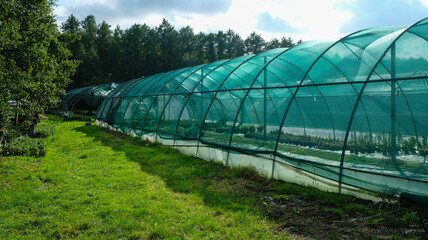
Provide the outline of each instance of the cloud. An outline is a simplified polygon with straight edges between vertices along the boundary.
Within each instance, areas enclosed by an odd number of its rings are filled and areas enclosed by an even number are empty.
[[[104,20],[112,26],[120,25],[123,30],[135,23],[141,24],[145,23],[152,27],[158,26],[164,17],[178,29],[188,25],[192,27],[196,33],[201,32],[216,32],[220,30],[225,31],[232,29],[244,38],[254,31],[261,35],[267,40],[284,36],[297,40],[301,39],[305,41],[310,40],[336,39],[353,32],[366,28],[384,26],[399,26],[413,23],[427,16],[428,0],[291,0],[129,0],[125,1],[115,0],[59,0],[58,6],[55,10],[56,18],[59,24],[65,21],[70,14],[74,14],[78,19],[82,20],[90,14],[94,15],[98,23]]]
[[[303,31],[303,29],[297,28],[292,26],[286,21],[278,17],[273,18],[268,12],[264,12],[266,13],[259,14],[257,17],[257,26],[256,26],[258,30],[266,32],[275,33],[280,32],[289,34],[292,33],[299,33]]]
[[[199,1],[191,0],[161,0],[163,1],[155,0],[129,0],[125,2],[120,1],[116,6],[120,8],[120,11],[127,15],[130,13],[134,15],[144,13],[175,13],[188,14],[192,13],[206,15],[213,15],[227,11],[231,3],[231,0],[197,0]]]
[[[139,20],[158,15],[161,15],[166,18],[172,19],[176,16],[185,16],[189,14],[199,14],[208,16],[212,16],[221,13],[226,12],[230,7],[232,0],[161,0],[129,0],[125,1],[115,0],[96,0],[92,1],[82,0],[68,1],[64,0],[60,0],[57,9],[55,13],[59,22],[62,22],[67,19],[68,15],[73,14],[82,21],[87,16],[91,14],[95,16],[99,20],[104,20],[109,23],[116,22],[123,23],[129,20],[134,21],[123,27],[128,27]]]
[[[368,0],[358,0],[356,1],[337,3],[336,7],[350,12],[352,16],[349,20],[344,23],[340,29],[341,33],[349,33],[363,29],[368,28],[382,26],[400,26],[414,23],[426,17],[427,17],[428,9],[425,0],[384,0],[380,1]]]

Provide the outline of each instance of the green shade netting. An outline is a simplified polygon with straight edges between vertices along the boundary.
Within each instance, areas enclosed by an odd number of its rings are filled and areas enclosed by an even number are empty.
[[[360,188],[377,191],[428,197],[428,166],[426,158],[428,150],[428,18],[409,26],[377,28],[362,30],[332,42],[313,41],[302,43],[290,49],[275,49],[252,55],[192,67],[132,80],[123,84],[110,93],[98,109],[97,119],[125,132],[133,131],[136,135],[155,134],[163,139],[196,141],[202,144],[223,150],[267,156],[275,162],[280,161],[328,179]]]
[[[107,83],[109,84],[104,84],[86,87],[75,89],[68,91],[61,101],[58,110],[63,111],[73,111],[74,108],[77,108],[81,110],[96,110],[109,93],[118,87],[120,85],[117,83]]]

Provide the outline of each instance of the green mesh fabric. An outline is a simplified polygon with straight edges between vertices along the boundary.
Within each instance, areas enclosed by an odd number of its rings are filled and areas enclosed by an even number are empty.
[[[133,131],[136,135],[156,134],[162,138],[173,140],[173,144],[187,140],[229,151],[258,155],[272,159],[274,168],[276,162],[288,163],[299,169],[345,184],[368,190],[428,198],[428,122],[428,18],[409,26],[366,29],[349,35],[335,42],[308,41],[289,49],[275,49],[260,53],[169,72],[126,82],[110,93],[98,110],[97,119],[124,132]]]
[[[96,110],[109,93],[118,87],[120,85],[117,83],[109,83],[100,85],[85,87],[68,91],[61,101],[58,109],[61,111],[73,111],[74,108],[78,108],[81,110]]]

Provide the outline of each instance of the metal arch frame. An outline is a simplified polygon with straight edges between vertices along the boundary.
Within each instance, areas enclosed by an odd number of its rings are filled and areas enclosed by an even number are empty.
[[[411,108],[406,95],[400,86],[404,83],[408,81],[404,79],[402,83],[397,85],[397,86],[400,90],[401,91],[407,105],[409,110],[414,128],[416,137],[417,140],[419,138],[415,120],[413,116],[414,116],[413,113],[412,108]],[[423,37],[410,31],[406,31],[406,33],[411,34],[424,40],[428,42],[428,38]],[[426,66],[428,65],[428,61],[427,63],[414,72],[410,77],[414,75]],[[428,20],[428,18],[426,18],[422,20],[419,22],[423,22],[425,19]],[[428,25],[428,21],[426,24]],[[411,30],[410,28],[409,30]],[[383,66],[383,63],[382,64]]]
[[[328,112],[330,116],[331,123],[333,128],[333,136],[334,140],[336,138],[334,121],[333,120],[330,107],[324,95],[319,89],[318,85],[314,84],[314,86],[320,94],[320,95],[324,102],[327,108]],[[306,134],[306,128],[305,119],[303,115],[302,109],[298,100],[296,99],[295,101],[298,106],[299,110],[302,120],[304,131]],[[296,65],[290,62],[283,59],[279,59],[297,68],[303,73],[302,69]],[[291,91],[289,92],[293,94]],[[312,79],[311,80],[312,82]]]
[[[246,90],[244,89],[232,89],[234,90],[227,89],[224,91],[218,91],[220,92],[224,92],[229,94],[230,95],[233,102],[238,108],[238,114],[239,112],[239,106],[242,102],[241,98],[232,92],[240,91],[245,92],[247,89],[247,91],[251,88],[251,84]],[[217,103],[220,105],[222,114],[224,116],[226,116],[224,109],[228,109],[225,107],[224,108],[224,104],[221,100]],[[247,62],[247,64],[251,64],[256,66],[254,70],[260,66],[255,63],[251,62]],[[245,71],[243,70],[240,71],[244,72],[248,75],[251,75],[250,72]],[[245,81],[244,79],[238,76],[239,80],[244,81]],[[216,110],[219,112],[220,112],[220,110]],[[239,67],[235,68],[238,69]],[[245,94],[244,95],[245,97]],[[214,102],[213,103],[214,105]]]
[[[72,111],[77,103],[82,99],[85,94],[99,86],[100,85],[96,85],[96,86],[89,87],[88,89],[81,92],[76,96],[78,97],[73,98],[71,101],[71,107],[72,108],[68,109],[68,104],[66,105],[67,107],[66,106],[66,111]]]
[[[156,79],[157,79],[162,76],[162,74],[159,74],[149,77],[149,79],[143,78],[137,83],[135,83],[133,87],[137,86],[138,84],[142,83],[141,85],[136,92],[137,93],[144,87],[148,84]],[[121,120],[120,126],[117,128],[122,128],[125,116],[128,110],[132,100],[130,100],[127,105],[126,110],[125,110]],[[137,96],[128,96],[128,95],[130,91],[126,93],[126,96],[121,97],[123,102],[123,98],[132,97],[133,99],[139,97]],[[137,102],[138,105],[137,108],[142,100],[142,99]],[[135,111],[132,118],[132,121],[135,115]],[[125,89],[128,90],[128,89],[129,88]],[[143,98],[144,100],[144,97]],[[132,122],[131,123],[132,125]]]
[[[415,121],[413,113],[412,108],[411,108],[406,95],[402,89],[401,87],[401,83],[400,85],[397,85],[397,87],[401,92],[403,97],[405,101],[407,106],[408,106],[408,109],[410,113],[413,125],[415,131],[416,139],[419,139],[417,128],[416,126],[417,126]]]
[[[68,110],[71,104],[72,106],[76,98],[77,98],[88,89],[92,87],[90,86],[87,87],[80,88],[78,89],[72,90],[74,93],[74,91],[78,92],[76,94],[72,93],[67,94],[63,99],[64,101],[66,97],[67,99],[68,97],[67,103],[65,103],[61,109],[63,109],[63,111],[70,111]],[[76,91],[79,90],[81,91]]]
[[[131,87],[129,86],[136,84],[140,81],[144,79],[145,78],[136,78],[127,82],[126,86],[121,87],[117,92],[112,93],[112,96],[109,98],[119,98],[121,94],[129,88]],[[125,85],[124,83],[123,85]],[[120,93],[119,91],[120,89]]]
[[[414,127],[416,138],[418,139],[419,137],[417,129],[416,124],[413,113],[412,108],[411,108],[407,98],[407,96],[403,90],[402,91],[401,85],[406,82],[408,81],[404,79],[402,83],[397,85],[397,86],[400,90],[401,91],[404,98],[409,109],[409,110],[412,120]],[[424,67],[428,65],[428,61],[425,65],[420,68],[415,72],[410,76],[412,76],[416,74],[419,70],[424,68]],[[428,42],[428,39],[422,38],[425,40]],[[414,34],[415,35],[419,37],[419,35]],[[412,34],[414,33],[410,33]]]
[[[91,87],[90,88],[90,89],[82,91],[79,95],[77,99],[71,100],[75,102],[74,103],[69,111],[72,111],[77,103],[81,101],[83,99],[84,95],[88,93],[89,92],[91,92],[97,88],[108,84],[112,84],[113,82],[112,83],[102,84],[95,85]],[[95,96],[91,97],[95,99]],[[115,90],[114,89],[112,90],[111,91],[111,92]],[[103,102],[101,102],[100,107],[102,103]],[[107,97],[108,96],[104,97],[107,98]],[[86,104],[90,105],[87,103],[86,103]]]
[[[113,95],[111,94],[123,85],[121,83],[117,88],[109,93],[104,100],[100,105],[97,110],[96,119],[100,119],[100,116],[101,118],[103,111],[104,113],[104,109],[107,104],[107,102],[111,99],[110,95]],[[132,81],[134,80],[129,80]]]
[[[365,50],[363,49],[358,46],[354,44],[344,42],[343,44],[348,50],[360,60],[360,62],[364,63],[367,67],[370,67],[369,64],[362,60],[355,52],[351,50],[347,44],[349,44],[356,47],[357,48],[362,50],[363,51]],[[371,130],[371,126],[369,118],[367,112],[364,102],[361,102],[363,108],[365,113],[366,119],[369,129],[370,132],[372,132]],[[354,84],[355,83],[351,82],[347,79],[350,84],[350,85],[354,90],[357,95],[358,93],[359,92],[355,89]],[[367,53],[375,59],[375,56],[369,52],[367,52]],[[344,74],[343,74],[344,76],[346,75]],[[385,66],[384,67],[387,69]]]
[[[190,68],[185,68],[181,71],[177,70],[178,71],[169,72],[171,73],[167,74],[159,79],[160,80],[161,80],[167,77],[170,77],[170,75],[174,75],[166,82],[169,82],[177,76],[182,73],[188,70]],[[141,131],[146,131],[145,128],[146,122],[151,110],[153,105],[155,101],[154,102],[155,97],[154,97],[148,109],[147,108],[147,113],[146,113],[142,127]],[[160,84],[160,81],[157,82],[151,86],[150,87],[146,92],[149,92],[156,84]],[[160,91],[160,90],[161,89],[157,90]],[[174,74],[175,73],[177,74]]]
[[[141,104],[141,102],[147,97],[145,96],[138,96],[137,94],[148,84],[157,79],[162,78],[163,74],[157,74],[151,77],[152,78],[147,79],[146,83],[142,84],[135,92],[136,92],[136,95],[131,97],[135,98],[139,98],[137,102],[137,106],[132,116],[131,125],[131,126],[129,127],[134,128],[134,122],[135,116],[137,112],[136,110],[138,109]],[[130,102],[129,102],[128,106],[125,112],[128,111]],[[164,74],[167,74],[171,72],[168,72]],[[123,123],[123,120],[122,121]]]
[[[271,72],[271,74],[272,74],[278,78],[284,86],[285,87],[281,87],[284,88],[290,92],[292,95],[292,92],[285,82],[275,73]],[[302,120],[304,130],[306,133],[306,128],[303,116],[303,113],[300,107],[300,104],[297,100],[296,102],[299,108],[299,110]],[[279,56],[274,60],[280,60],[293,66],[297,69],[298,69],[302,72],[303,72],[298,66],[292,63],[280,58],[280,56]],[[264,91],[273,89],[277,89],[278,88],[265,87],[263,88],[258,89],[252,88],[254,89],[248,89],[249,91],[258,90],[262,90]],[[273,100],[272,102],[274,106],[275,110],[278,109],[275,104]],[[282,118],[278,115],[278,111],[276,111],[276,114],[278,118],[278,120]],[[271,94],[267,94],[271,100],[272,100],[272,97],[269,95]],[[279,55],[281,55],[285,52],[284,50],[284,52]],[[292,69],[288,67],[286,67],[289,69]],[[266,133],[265,129],[264,130]]]
[[[249,97],[250,98],[246,98],[250,101],[251,105],[251,107],[253,110],[255,114],[257,119],[257,123],[261,122],[260,121],[259,113],[258,112],[255,106],[255,104],[253,100],[253,98]],[[269,101],[271,101],[277,117],[279,119],[280,117],[278,113],[276,105],[273,100],[273,97],[268,93],[265,94],[269,97]],[[247,91],[254,91],[252,90],[258,91],[267,90],[269,89],[250,89]],[[266,106],[267,108],[267,105]]]
[[[357,48],[362,50],[363,51],[365,50],[356,45],[351,43],[345,42],[343,42],[343,44],[353,55],[368,67],[369,67],[369,64],[368,64],[359,57],[355,52],[351,50],[347,44],[354,46]],[[348,77],[343,73],[341,69],[338,68],[335,64],[331,63],[345,78],[348,82],[350,86],[354,89],[355,93],[358,94],[358,91],[355,89],[354,84],[354,83],[349,81]],[[371,130],[371,126],[370,122],[365,105],[363,101],[361,101],[361,104],[364,110],[366,117],[367,122],[369,129],[370,132],[372,132]],[[411,111],[411,109],[406,97],[404,96],[410,112],[413,117],[413,113]],[[379,63],[389,72],[388,68],[381,62]],[[375,56],[369,52],[366,51],[367,53],[375,59]],[[416,125],[413,118],[412,119],[414,125],[415,131],[416,133]],[[326,61],[330,62],[329,60],[325,58]],[[414,34],[414,35],[419,36],[419,35]],[[417,137],[417,132],[416,135]]]
[[[202,76],[198,83],[196,83],[191,92],[190,90],[188,94],[187,92],[188,97],[186,97],[186,101],[185,101],[178,117],[174,132],[173,137],[174,135],[174,144],[173,144],[175,147],[175,143],[177,136],[177,132],[180,121],[181,118],[185,108],[186,108],[187,104],[189,101],[191,95],[195,93],[194,91],[209,74],[220,67],[230,62],[232,60],[227,60],[223,62],[216,66],[205,74],[206,75]],[[203,92],[199,92],[201,93],[201,98]],[[202,113],[201,111],[201,115],[202,117]],[[208,64],[207,67],[209,66]]]
[[[107,96],[105,101],[101,104],[99,108],[103,107],[101,111],[97,111],[97,119],[101,119],[103,122],[105,119],[105,117],[102,117],[104,114],[105,108],[110,100],[111,103],[112,101],[112,99],[117,97],[114,97],[113,95],[117,93],[115,93],[116,89],[113,91]],[[131,85],[138,81],[138,80],[142,80],[139,78],[131,80],[130,80],[128,84],[123,84],[123,87],[121,84],[117,89],[117,91],[121,90],[123,88],[127,88]],[[108,113],[108,112],[105,115],[106,117]],[[108,111],[109,111],[110,107],[109,107]],[[111,94],[112,96],[110,96]]]
[[[347,146],[347,141],[349,137],[349,134],[352,123],[362,95],[369,80],[376,68],[388,52],[397,41],[407,32],[413,27],[417,25],[421,22],[425,20],[426,19],[423,19],[409,26],[393,40],[385,50],[373,67],[370,72],[367,76],[361,88],[349,120],[343,144],[341,158],[340,166],[339,181],[339,191],[341,191],[342,180],[343,176],[343,168],[345,153]],[[396,81],[396,79],[391,79],[391,81]]]
[[[110,114],[112,114],[111,113],[113,109],[113,104],[114,102],[117,106],[117,107],[114,114],[116,115],[120,104],[121,104],[124,97],[123,98],[122,94],[126,94],[126,91],[132,87],[133,87],[138,84],[144,79],[142,78],[138,78],[131,82],[126,86],[123,87],[120,92],[114,94],[111,98],[111,103],[107,113],[106,112],[106,116]]]
[[[286,118],[288,114],[288,112],[294,100],[306,77],[308,75],[312,68],[324,54],[337,44],[342,41],[348,37],[361,32],[364,30],[361,30],[356,32],[349,34],[345,36],[333,43],[328,47],[321,53],[319,55],[312,63],[309,67],[298,85],[297,85],[292,97],[291,98],[289,104],[288,104],[281,122],[280,125],[275,145],[274,152],[274,156],[272,165],[271,178],[273,178],[275,165],[276,161],[276,157],[278,154],[278,147],[279,141],[284,123]]]
[[[358,92],[352,83],[344,72],[334,64],[328,59],[326,58],[322,58],[325,60],[329,63],[336,69],[340,72],[339,73],[343,75],[347,82],[351,87],[357,95]],[[319,89],[319,85],[318,85],[314,83],[314,87],[319,91],[323,98],[326,103],[331,120],[332,121],[334,138],[335,140],[335,135],[334,131],[335,131],[333,120],[330,108],[326,100],[325,101],[325,96],[323,95]],[[371,129],[370,123],[368,117],[366,109],[363,103],[363,107],[365,112],[367,122],[369,126],[369,129]],[[351,49],[347,48],[349,51],[359,59],[361,60]],[[311,81],[313,81],[312,78]],[[297,102],[297,99],[296,100]]]
[[[130,89],[141,83],[146,78],[139,78],[135,81],[131,83],[127,86],[119,93],[118,93],[113,97],[111,98],[118,99],[120,100],[115,100],[120,102],[116,104],[118,105],[122,103],[123,99],[127,97],[126,95],[130,92]],[[155,78],[162,76],[162,74],[158,74],[160,75],[155,75],[150,78],[148,82],[147,80],[146,83],[142,84],[144,86],[149,82]],[[110,109],[109,112],[111,112]],[[117,114],[116,112],[115,114]],[[116,110],[117,112],[117,109]]]
[[[303,115],[302,109],[298,100],[296,98],[296,103],[298,107],[299,112],[301,116],[303,127],[304,133],[306,133],[306,128],[305,119]],[[298,66],[289,61],[285,60],[286,59],[276,58],[282,61],[291,65],[300,70],[300,72],[304,74],[304,71]],[[291,95],[295,94],[290,90],[292,88],[290,87],[286,87],[286,88],[290,93]],[[286,86],[287,86],[285,82],[281,80],[282,83]],[[323,94],[320,93],[325,102],[326,102],[324,98]],[[335,136],[334,130],[333,128],[333,133]],[[282,117],[278,117],[279,120]],[[280,130],[279,128],[278,131]],[[279,127],[280,129],[280,126]]]
[[[212,79],[216,79],[212,77],[211,78],[211,79],[208,79],[205,81],[212,82],[218,85],[216,89],[214,90],[210,90],[206,91],[200,90],[196,91],[198,86],[202,83],[202,85],[205,78],[197,84],[196,88],[193,89],[192,93],[208,93],[212,92],[213,93],[221,91],[227,91],[221,89],[223,82],[218,82]],[[230,69],[225,68],[228,66],[222,64],[223,67],[228,71],[232,72],[241,65],[241,63],[246,61],[251,58],[255,56],[256,55],[245,55],[240,57],[232,59],[229,60],[228,63],[232,63],[241,58],[247,57],[245,59],[235,67],[230,66],[229,65]],[[205,86],[201,85],[201,89],[202,88]],[[214,71],[210,71],[210,75],[212,72]],[[241,89],[236,89],[239,90],[243,90]]]
[[[335,130],[334,123],[329,105],[326,100],[325,97],[319,89],[319,85],[320,87],[321,85],[314,83],[313,85],[318,91],[326,104],[328,112],[329,112],[331,123],[332,121],[334,140],[335,138]],[[346,36],[333,44],[335,45],[341,43],[347,48],[352,55],[355,55],[358,59],[363,60],[358,56],[356,55],[354,51],[353,51],[347,46],[343,40],[355,34],[357,34],[367,30],[368,29],[365,29],[360,31],[349,34],[351,35]],[[343,76],[355,92],[357,95],[358,91],[355,88],[353,84],[340,68],[339,68],[328,59],[326,58],[322,58],[329,63],[343,75]],[[364,109],[365,114],[367,123],[369,128],[370,133],[371,131],[371,127],[367,112],[364,103],[361,104]],[[350,44],[362,50],[364,50],[354,44]],[[370,66],[363,61],[360,62],[364,63],[366,66]],[[369,51],[368,54],[374,57]],[[326,52],[322,54],[323,57]],[[298,103],[297,99],[296,98],[296,103]],[[321,58],[318,59],[314,61],[317,61]],[[313,81],[312,79],[309,80]]]
[[[264,64],[257,75],[254,78],[254,79],[246,92],[244,97],[243,97],[241,102],[237,110],[237,114],[236,114],[234,122],[232,126],[231,132],[230,132],[228,153],[226,161],[226,165],[228,165],[228,163],[230,155],[230,148],[232,143],[232,139],[233,137],[236,124],[238,118],[242,109],[243,104],[248,96],[251,90],[251,88],[257,80],[261,73],[266,71],[266,67],[273,61],[283,54],[284,53],[290,49],[288,48],[286,48],[286,49],[276,54],[276,56],[272,57],[272,59],[264,63]],[[263,87],[265,87],[263,90],[267,91],[266,90],[266,86]],[[255,55],[258,56],[260,55]],[[265,111],[266,113],[266,108]]]
[[[244,64],[259,55],[254,55],[246,59],[235,67],[233,69],[224,79],[219,86],[217,91],[214,94],[209,105],[208,106],[203,118],[201,119],[200,130],[198,136],[198,145],[201,140],[201,135],[204,123],[208,115],[210,109],[219,91],[224,84],[227,80],[236,70],[237,69]],[[199,150],[199,145],[198,148]]]
[[[158,133],[159,133],[159,127],[163,116],[165,112],[165,110],[169,104],[171,100],[174,96],[178,95],[180,94],[175,94],[177,90],[178,88],[179,90],[180,85],[185,81],[192,75],[198,71],[201,70],[209,64],[205,64],[203,65],[199,65],[201,66],[193,71],[182,80],[176,87],[171,95],[168,96],[170,96],[163,109],[162,110],[161,114],[159,116],[157,127],[155,131]]]
[[[68,102],[71,101],[66,99],[71,99],[72,97],[70,92],[67,94],[62,98],[58,108],[59,108],[59,111],[65,111],[67,106],[67,103],[63,102],[66,101]]]
[[[137,95],[139,91],[147,85],[152,82],[159,78],[163,78],[161,77],[165,75],[164,74],[168,74],[172,72],[167,72],[163,74],[159,74],[158,74],[141,79],[141,81],[134,86],[134,87],[141,83],[142,83],[135,92]],[[129,93],[130,91],[126,93],[128,95],[123,97],[121,98],[128,98],[128,97],[132,98],[128,103],[126,109],[123,114],[122,120],[121,121],[121,125],[118,127],[121,128],[124,126],[130,127],[125,124],[124,123],[125,116],[129,109],[129,107],[134,98],[139,98],[137,101],[137,107],[136,109],[140,106],[141,102],[142,101],[143,101],[145,97],[143,96],[138,96],[136,95],[132,96],[128,96]],[[131,124],[131,129],[133,126],[133,122],[136,112],[135,110],[133,114],[132,113]]]
[[[138,96],[137,94],[147,85],[158,79],[161,79],[166,76],[172,73],[173,72],[167,72],[165,73],[157,74],[153,76],[148,79],[146,79],[146,82],[142,84],[141,85],[136,92],[135,90],[136,95],[131,97],[135,98],[139,98],[137,102],[137,107],[136,107],[131,119],[132,119],[130,127],[134,129],[134,122],[137,111],[137,110],[141,104],[147,96]],[[126,109],[124,114],[128,111],[131,100],[128,104],[127,109]],[[124,125],[122,124],[120,127],[121,127]],[[145,79],[144,77],[143,81]],[[123,124],[123,119],[122,122]]]

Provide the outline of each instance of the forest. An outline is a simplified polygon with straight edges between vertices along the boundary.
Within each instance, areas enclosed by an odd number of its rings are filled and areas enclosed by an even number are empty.
[[[165,18],[158,27],[151,27],[146,24],[135,24],[124,30],[117,26],[113,29],[105,20],[98,24],[94,15],[90,15],[82,20],[77,19],[74,15],[70,15],[66,21],[61,24],[60,29],[67,38],[67,45],[72,54],[72,59],[77,60],[79,64],[74,75],[70,77],[73,81],[66,89],[71,89],[111,82],[123,82],[134,78],[152,75],[158,73],[215,61],[223,59],[229,59],[248,54],[256,54],[265,50],[283,47],[293,47],[296,43],[289,37],[267,41],[260,35],[254,32],[244,39],[233,30],[221,31],[214,33],[195,33],[189,25],[178,30]]]

